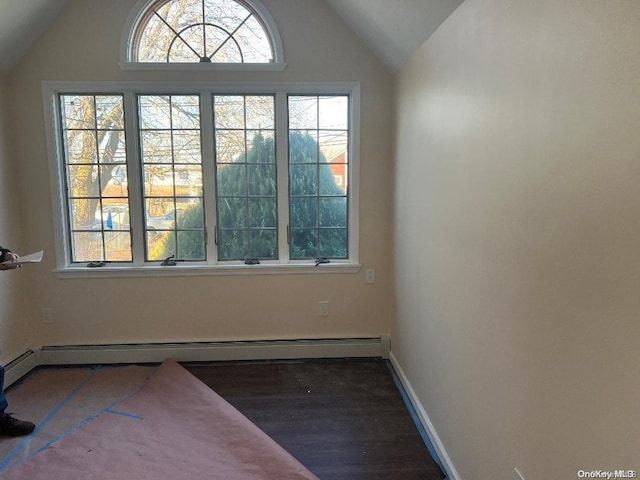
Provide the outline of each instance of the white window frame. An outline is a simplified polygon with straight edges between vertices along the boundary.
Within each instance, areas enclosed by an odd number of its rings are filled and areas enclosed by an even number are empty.
[[[265,6],[258,0],[243,0],[239,3],[245,3],[259,16],[271,40],[274,56],[273,62],[267,63],[167,63],[135,62],[132,57],[135,35],[140,22],[151,7],[155,4],[157,0],[139,0],[131,11],[125,23],[121,37],[119,57],[119,64],[122,70],[145,71],[283,71],[286,67],[283,44],[275,21]]]
[[[57,269],[53,272],[60,278],[172,276],[253,274],[299,274],[356,273],[360,270],[359,257],[359,163],[360,137],[360,86],[358,82],[276,83],[236,82],[232,83],[190,82],[45,82],[42,86],[52,201],[53,224],[55,237]],[[332,259],[329,263],[316,266],[313,260],[289,260],[287,241],[279,243],[279,260],[264,261],[257,265],[246,265],[242,262],[218,261],[213,241],[215,224],[208,220],[206,226],[209,237],[206,262],[180,262],[174,266],[161,266],[159,262],[144,262],[143,215],[141,197],[139,145],[137,118],[127,118],[127,112],[137,111],[137,94],[201,94],[201,111],[211,110],[213,94],[273,94],[276,98],[276,151],[278,198],[278,237],[286,239],[289,214],[288,193],[288,140],[287,95],[348,95],[350,99],[350,123],[348,183],[349,187],[348,232],[349,259]],[[125,103],[125,125],[127,161],[133,258],[133,263],[108,263],[99,269],[71,262],[65,182],[65,173],[58,98],[59,94],[98,94],[102,93],[123,93]],[[201,116],[203,160],[203,174],[205,178],[205,208],[215,209],[215,183],[213,169],[213,126],[208,116]]]

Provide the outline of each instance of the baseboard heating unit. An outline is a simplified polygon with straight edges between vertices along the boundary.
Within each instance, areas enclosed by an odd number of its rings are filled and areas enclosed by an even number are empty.
[[[38,366],[37,353],[32,350],[29,350],[5,366],[5,388],[10,385],[11,385],[26,375],[32,370]]]
[[[169,358],[182,362],[229,361],[256,360],[280,360],[314,358],[348,358],[369,357],[388,358],[390,349],[390,340],[388,336],[380,337],[325,339],[263,340],[208,342],[85,345],[43,346],[38,353],[38,365],[61,365],[135,363],[159,363]]]

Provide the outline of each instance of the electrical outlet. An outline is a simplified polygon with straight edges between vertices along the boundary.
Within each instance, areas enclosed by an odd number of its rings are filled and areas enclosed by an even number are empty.
[[[365,284],[374,284],[375,282],[375,269],[371,268],[369,268],[365,270]]]
[[[320,316],[326,317],[329,316],[329,301],[320,301],[319,304],[319,310]]]
[[[41,308],[41,317],[42,323],[49,324],[53,324],[53,315],[52,308],[45,307],[47,308]]]
[[[516,475],[515,480],[526,480],[525,478],[520,472],[517,467],[513,469],[515,470]]]

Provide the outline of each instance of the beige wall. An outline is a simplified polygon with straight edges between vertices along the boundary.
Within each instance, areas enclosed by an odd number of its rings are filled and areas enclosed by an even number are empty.
[[[41,345],[125,342],[206,341],[225,339],[303,338],[388,335],[392,311],[390,241],[390,184],[392,77],[325,4],[314,0],[262,0],[279,26],[288,66],[284,72],[252,73],[155,73],[122,71],[117,63],[123,25],[136,0],[72,0],[50,28],[10,73],[10,94],[15,106],[16,140],[22,192],[19,197],[29,215],[25,218],[26,250],[45,249],[45,261],[33,279],[33,302],[38,311],[44,306],[53,308],[54,325],[43,325],[36,318],[34,343]],[[47,154],[45,142],[41,81],[113,80],[274,81],[361,81],[362,98],[360,259],[363,266],[376,268],[377,284],[365,287],[364,274],[245,276],[62,280],[54,277],[54,242]],[[319,300],[330,300],[330,317],[318,317]]]
[[[29,271],[25,269],[0,271],[0,363],[11,360],[26,351],[32,344],[33,335],[32,324],[34,310],[31,306],[30,288],[28,282]],[[23,245],[21,208],[16,195],[17,191],[16,184],[18,180],[15,152],[11,148],[11,117],[8,107],[7,81],[5,75],[0,74],[0,245],[20,253]]]
[[[419,50],[398,76],[398,105],[395,196],[395,242],[398,319],[392,330],[392,348],[423,404],[462,479],[513,480],[516,465],[527,479],[575,479],[579,469],[640,469],[640,206],[640,2],[633,0],[467,0]]]

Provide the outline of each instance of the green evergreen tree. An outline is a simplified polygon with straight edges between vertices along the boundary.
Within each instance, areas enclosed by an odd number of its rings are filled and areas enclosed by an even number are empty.
[[[267,259],[277,259],[277,218],[275,150],[273,137],[256,134],[246,155],[229,164],[219,166],[217,173],[218,204],[217,208],[218,228],[218,251],[220,260],[234,260],[250,258]],[[329,164],[319,149],[317,141],[308,134],[292,131],[290,135],[290,202],[291,258],[301,259],[318,257],[347,258],[347,204],[346,193],[337,185]],[[179,248],[176,253],[174,233],[170,231],[160,243],[162,253],[158,256],[164,258],[175,253],[179,260],[196,260],[204,258],[204,238],[201,230],[203,223],[202,206],[198,205],[187,210],[180,211],[177,218],[177,235]]]
[[[277,258],[277,216],[275,150],[273,136],[266,137],[259,133],[255,136],[245,157],[237,158],[232,164],[218,165],[217,174],[218,207],[217,211],[218,227],[218,251],[220,260],[235,260],[248,258],[271,259]]]
[[[347,249],[347,203],[346,192],[336,184],[331,167],[326,158],[319,148],[317,141],[307,133],[292,131],[289,136],[290,160],[289,184],[290,204],[290,255],[292,259],[302,259],[322,257],[333,258],[346,258],[348,254]]]

